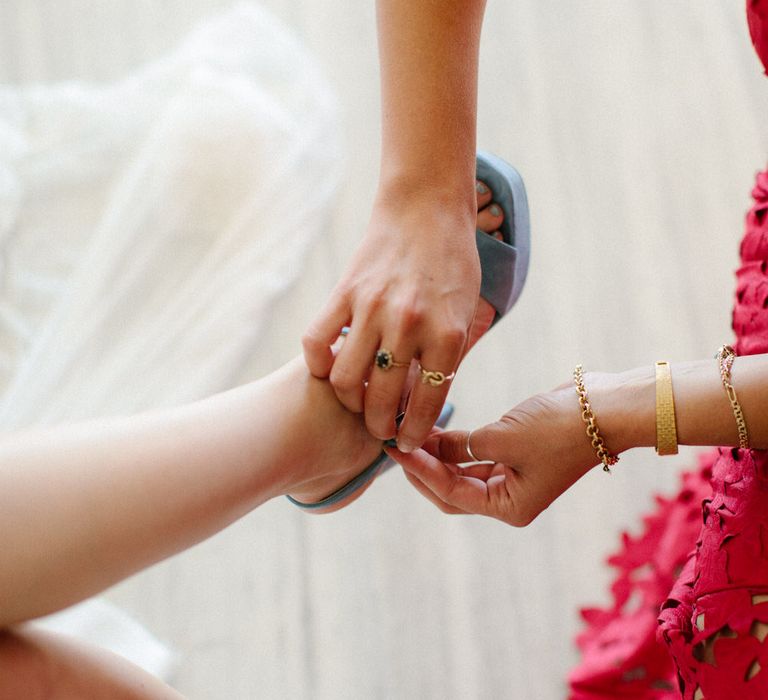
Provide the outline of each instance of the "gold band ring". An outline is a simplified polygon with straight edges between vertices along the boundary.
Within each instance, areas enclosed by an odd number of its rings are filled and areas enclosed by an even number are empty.
[[[447,375],[443,372],[425,369],[421,364],[418,365],[421,374],[422,384],[429,384],[434,387],[442,385],[445,381],[449,381],[455,377],[455,371]]]
[[[410,366],[410,362],[407,363],[395,361],[393,353],[387,349],[379,348],[376,352],[374,359],[374,364],[378,367],[384,370],[388,370],[395,367],[399,367],[406,368]]]

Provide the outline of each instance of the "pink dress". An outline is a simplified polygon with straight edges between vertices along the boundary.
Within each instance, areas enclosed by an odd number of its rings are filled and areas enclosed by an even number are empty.
[[[613,606],[581,611],[587,627],[576,639],[583,659],[570,675],[571,700],[602,700],[606,698],[712,700],[753,700],[768,698],[768,640],[758,623],[768,623],[768,451],[719,448],[701,457],[698,469],[683,474],[681,491],[672,499],[658,498],[655,512],[644,519],[644,533],[635,539],[625,533],[621,550],[607,561],[619,570],[612,586]],[[732,326],[737,338],[735,346],[738,355],[768,353],[768,171],[759,173],[752,194],[754,203],[746,218],[746,230],[741,246]],[[768,0],[747,0],[747,17],[753,43],[768,73]]]

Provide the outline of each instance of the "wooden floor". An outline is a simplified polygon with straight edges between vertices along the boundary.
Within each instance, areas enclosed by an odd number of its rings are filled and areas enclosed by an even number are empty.
[[[768,85],[748,42],[742,2],[587,0],[577,3],[543,3],[536,0],[490,1],[482,46],[479,145],[511,160],[526,178],[532,211],[534,246],[528,285],[516,310],[468,358],[455,382],[456,426],[474,428],[531,394],[566,380],[577,361],[592,369],[617,370],[655,361],[706,357],[731,337],[729,315],[738,242],[753,176],[768,154]],[[522,532],[488,520],[444,517],[412,490],[398,471],[385,476],[348,510],[329,517],[308,517],[281,501],[272,502],[210,541],[113,589],[108,595],[181,653],[175,684],[185,695],[200,700],[267,698],[333,699],[388,698],[553,700],[565,696],[564,675],[577,658],[570,638],[578,628],[577,606],[605,601],[609,572],[602,562],[624,528],[634,529],[653,492],[673,489],[680,469],[694,461],[690,450],[661,462],[648,450],[628,454],[610,478],[596,469]],[[249,376],[264,374],[297,351],[300,333],[348,259],[367,220],[377,169],[378,107],[373,2],[270,0],[264,3],[296,29],[322,62],[343,106],[348,159],[345,180],[327,237],[319,243],[302,282],[276,308],[271,329],[257,350]],[[0,80],[13,82],[114,77],[171,46],[197,19],[230,3],[219,0],[119,0],[96,4],[80,0],[14,0],[0,4]]]

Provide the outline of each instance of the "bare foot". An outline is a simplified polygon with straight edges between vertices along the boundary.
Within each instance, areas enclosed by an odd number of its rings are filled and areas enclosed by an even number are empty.
[[[309,404],[311,411],[309,419],[313,426],[312,433],[321,428],[316,445],[323,447],[317,458],[328,465],[330,459],[337,468],[330,473],[323,468],[316,469],[324,476],[308,479],[291,492],[291,497],[303,503],[316,503],[332,494],[365,469],[381,451],[381,441],[376,440],[366,431],[362,415],[350,413],[338,402],[330,384],[326,381],[310,378],[311,397]],[[476,185],[478,209],[477,224],[478,229],[501,240],[502,236],[499,229],[504,219],[503,212],[500,206],[492,202],[492,193],[484,183],[478,181]],[[480,297],[470,332],[465,355],[490,327],[495,317],[495,309],[484,299]],[[342,508],[358,498],[374,480],[334,505],[309,511],[318,514],[333,512]],[[410,382],[415,381],[417,372],[412,371]],[[327,432],[322,433],[323,425]]]

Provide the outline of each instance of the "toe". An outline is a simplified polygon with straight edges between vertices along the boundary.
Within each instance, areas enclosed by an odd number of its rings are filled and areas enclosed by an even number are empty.
[[[482,209],[478,212],[477,221],[477,227],[482,231],[488,233],[497,231],[503,222],[504,217],[502,208],[497,204],[494,203]]]
[[[492,199],[492,193],[489,187],[484,183],[478,180],[476,183],[476,191],[478,210],[482,209],[490,203]]]

